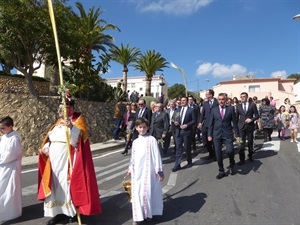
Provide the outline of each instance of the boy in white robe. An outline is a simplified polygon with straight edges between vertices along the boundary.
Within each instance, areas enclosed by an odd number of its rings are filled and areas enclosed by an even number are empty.
[[[13,119],[8,116],[0,119],[0,130],[3,135],[0,142],[0,222],[14,219],[22,215],[22,200],[21,177],[21,171],[22,149],[20,136],[17,132],[13,130]]]
[[[131,175],[132,210],[133,216],[133,224],[139,224],[145,220],[151,220],[154,215],[162,215],[163,211],[163,201],[161,183],[160,183],[164,178],[164,174],[162,168],[162,162],[160,153],[156,139],[150,135],[146,133],[149,128],[149,121],[142,117],[136,120],[135,127],[139,134],[139,137],[133,142],[131,159],[128,172],[128,175]]]

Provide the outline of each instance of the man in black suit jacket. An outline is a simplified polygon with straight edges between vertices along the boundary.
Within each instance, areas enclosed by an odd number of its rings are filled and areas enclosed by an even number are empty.
[[[165,139],[167,135],[169,128],[169,117],[167,113],[163,111],[163,107],[161,103],[157,103],[156,105],[155,103],[155,113],[152,114],[151,124],[150,129],[150,134],[156,138],[157,140],[161,139],[164,141],[163,145],[162,143],[159,143],[159,148],[162,155],[166,155],[167,153],[168,152],[165,152],[164,144],[165,146]]]
[[[246,138],[247,136],[248,144],[248,156],[250,161],[253,161],[253,144],[255,127],[255,123],[254,123],[259,117],[259,116],[256,104],[252,102],[248,102],[248,93],[242,91],[241,96],[241,104],[238,104],[236,108],[236,114],[238,122],[238,125],[240,132],[242,140],[242,143],[239,150],[239,155],[240,161],[237,165],[241,165],[245,163],[245,150]]]
[[[139,108],[136,113],[135,116],[134,122],[131,125],[131,131],[135,126],[135,122],[138,118],[142,117],[147,119],[149,122],[150,125],[151,123],[152,111],[148,108],[146,106],[146,101],[143,99],[138,100]],[[132,141],[134,141],[138,136],[138,132],[134,129],[133,135],[132,137]]]
[[[192,130],[196,121],[195,115],[193,109],[188,107],[187,102],[188,104],[188,98],[186,97],[182,97],[181,100],[181,106],[180,111],[180,115],[177,121],[174,122],[176,129],[175,139],[177,148],[176,151],[176,157],[175,164],[172,170],[172,172],[176,172],[177,170],[181,169],[180,162],[181,164],[182,157],[183,145],[186,152],[188,165],[187,163],[187,168],[189,168],[193,166],[191,153],[191,138]]]
[[[178,112],[176,108],[175,101],[171,100],[169,102],[169,109],[166,110],[166,112],[169,116],[169,129],[167,135],[165,139],[165,148],[164,150],[166,153],[170,145],[171,137],[173,136],[174,141],[175,145],[174,150],[174,154],[176,151],[176,143],[175,138],[176,126],[174,124],[175,119],[177,112]]]
[[[226,94],[220,93],[218,96],[218,102],[219,106],[212,109],[209,123],[208,134],[208,140],[211,141],[213,140],[215,152],[218,164],[219,169],[219,173],[216,178],[219,179],[223,178],[225,176],[224,165],[223,167],[222,146],[224,142],[226,148],[226,152],[229,158],[230,164],[230,172],[233,176],[236,171],[235,167],[234,152],[234,148],[233,143],[234,139],[233,128],[238,141],[240,136],[236,118],[235,110],[233,106],[225,106],[226,100]]]
[[[215,152],[214,150],[212,141],[209,141],[208,138],[208,133],[209,121],[211,113],[211,111],[214,107],[218,106],[218,102],[216,98],[214,98],[214,91],[211,89],[210,89],[206,91],[206,95],[207,101],[206,101],[203,103],[202,112],[199,119],[198,124],[198,128],[201,129],[202,134],[202,138],[204,150],[205,148],[209,154],[208,158],[206,159],[215,159]]]

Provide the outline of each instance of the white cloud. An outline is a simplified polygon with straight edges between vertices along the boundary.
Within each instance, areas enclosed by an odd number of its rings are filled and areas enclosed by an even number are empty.
[[[202,7],[204,7],[208,5],[214,1],[215,0],[150,0],[152,1],[146,0],[131,0],[131,2],[136,4],[137,5],[137,9],[141,12],[151,12],[160,13],[160,12],[168,14],[183,15],[189,15],[197,11]]]
[[[271,77],[278,78],[286,78],[287,76],[287,72],[283,70],[284,71],[276,71],[271,73]]]
[[[238,64],[226,65],[218,63],[203,63],[197,68],[196,73],[196,74],[200,76],[202,75],[206,75],[210,74],[215,77],[222,78],[232,77],[235,75],[242,75],[247,73],[248,74],[253,74],[253,72],[249,72],[244,66]]]

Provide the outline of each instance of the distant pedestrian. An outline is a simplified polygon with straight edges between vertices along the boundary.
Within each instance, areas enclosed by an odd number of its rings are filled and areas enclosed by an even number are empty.
[[[238,125],[240,132],[241,137],[242,139],[242,143],[239,150],[239,156],[240,160],[238,164],[239,165],[241,165],[245,163],[245,155],[246,137],[248,142],[247,141],[248,153],[249,161],[253,161],[254,138],[255,123],[254,123],[259,117],[258,111],[255,103],[251,102],[248,102],[248,93],[244,92],[242,92],[240,96],[241,98],[241,103],[237,105],[236,110],[236,114],[238,121]]]
[[[17,132],[13,130],[13,119],[8,116],[0,119],[0,130],[3,135],[0,142],[0,222],[14,219],[22,215],[22,200],[21,177],[21,171],[22,149],[20,136]]]
[[[205,150],[209,153],[208,157],[205,159],[210,160],[212,159],[215,160],[215,153],[213,145],[213,142],[208,140],[208,130],[211,111],[214,107],[218,106],[218,102],[216,98],[214,96],[214,92],[212,89],[208,89],[205,94],[207,99],[208,100],[203,103],[202,112],[198,121],[198,128],[201,129],[202,135],[203,146]]]
[[[123,114],[121,106],[121,101],[117,101],[119,102],[115,105],[114,110],[113,118],[114,122],[113,135],[113,139],[116,140],[120,140],[120,138],[118,136],[119,132],[121,128],[121,123],[123,118]]]
[[[141,117],[135,121],[135,129],[139,132],[139,137],[133,142],[131,159],[127,175],[131,175],[132,189],[131,188],[132,198],[132,206],[133,224],[139,224],[145,220],[151,220],[154,215],[162,215],[163,211],[163,200],[161,184],[160,182],[164,180],[164,175],[162,167],[162,162],[157,142],[155,138],[147,133],[149,126],[147,119]]]
[[[285,107],[284,105],[281,105],[278,111],[277,117],[276,117],[278,133],[278,138],[284,141],[285,140],[286,130],[287,126],[288,112],[286,112]]]
[[[126,131],[125,143],[125,147],[123,152],[121,152],[121,154],[126,155],[128,154],[128,150],[131,146],[132,142],[132,137],[133,131],[131,128],[132,123],[134,123],[134,120],[136,115],[137,103],[133,102],[132,103],[127,105],[126,108],[127,111],[124,114],[122,122],[122,126]]]
[[[262,98],[262,104],[259,111],[260,121],[260,123],[264,133],[264,142],[270,141],[272,140],[271,135],[273,131],[275,123],[274,117],[275,115],[275,109],[274,107],[270,105],[270,101],[268,98],[264,98],[263,100]]]
[[[271,95],[269,101],[270,99],[270,105],[274,107],[275,109],[276,107],[276,100],[274,100],[274,99]]]
[[[297,131],[299,127],[299,115],[295,106],[293,105],[291,105],[289,109],[289,129],[291,133],[291,142],[293,142],[297,143]]]
[[[156,138],[156,140],[160,141],[159,145],[159,149],[162,155],[165,156],[167,155],[167,150],[165,147],[166,137],[168,133],[169,129],[169,115],[165,112],[163,110],[163,106],[161,103],[157,103],[155,106],[156,110],[155,111],[152,115],[150,130],[150,134]]]

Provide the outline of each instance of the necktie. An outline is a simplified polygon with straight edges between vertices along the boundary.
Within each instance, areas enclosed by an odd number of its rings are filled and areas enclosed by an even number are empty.
[[[175,110],[170,110],[170,126],[172,123],[172,119],[174,111]]]
[[[212,107],[213,103],[213,101],[211,100],[209,100],[210,109]]]
[[[246,106],[246,103],[245,101],[244,106],[245,107],[243,107],[245,114],[247,110]]]
[[[138,117],[142,117],[143,111],[143,110],[142,108],[139,112]]]
[[[225,106],[221,107],[221,117],[223,121],[224,118],[224,107]]]
[[[158,117],[159,113],[157,111],[155,118],[156,119]]]
[[[181,111],[180,117],[181,119],[181,124],[183,124],[184,117],[183,119],[184,116],[184,113],[185,107],[183,107]]]

